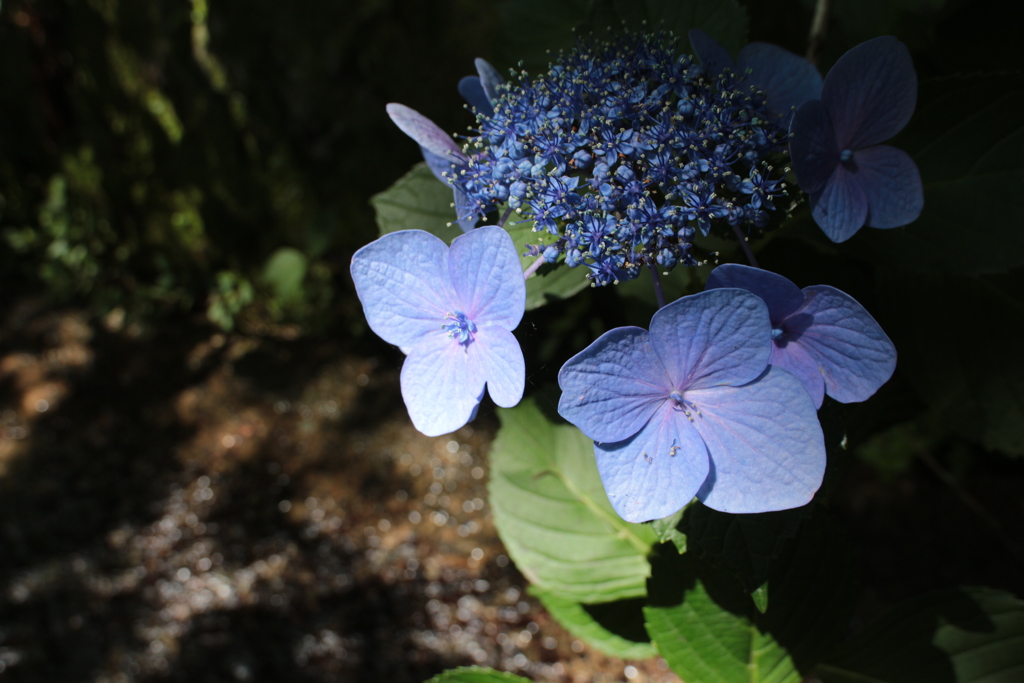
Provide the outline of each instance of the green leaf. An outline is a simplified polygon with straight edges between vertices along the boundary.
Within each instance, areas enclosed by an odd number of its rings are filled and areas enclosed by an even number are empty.
[[[763,614],[768,610],[768,582],[766,581],[751,592],[751,597],[758,611]]]
[[[624,659],[637,660],[650,658],[657,655],[657,649],[650,643],[643,624],[642,604],[637,599],[625,600],[588,606],[560,596],[552,592],[533,586],[528,591],[537,597],[555,620],[573,635],[606,654]]]
[[[1024,77],[1020,74],[988,74],[931,80],[921,84],[917,109],[906,129],[889,143],[911,154],[919,168],[924,186],[924,208],[920,218],[907,227],[884,230],[863,229],[849,244],[870,260],[900,269],[941,270],[968,274],[997,273],[1024,265],[1024,197],[1018,189],[1024,184],[1024,121],[1019,113],[1024,109]]]
[[[497,671],[491,668],[475,667],[462,667],[444,672],[430,679],[425,683],[530,683],[529,679],[523,678],[510,673]]]
[[[1004,592],[986,588],[962,588],[945,590],[919,596],[894,609],[845,645],[829,663],[818,667],[818,675],[826,683],[1008,683],[1024,680],[1024,601]]]
[[[674,514],[664,518],[652,521],[651,526],[657,535],[658,541],[662,543],[671,541],[674,545],[680,554],[685,553],[687,549],[687,538],[685,534],[678,530],[678,526],[683,517],[686,508],[685,506]]]
[[[851,552],[840,532],[821,516],[804,521],[794,542],[772,563],[768,579],[752,593],[730,574],[697,558],[692,552],[682,556],[657,556],[652,563],[652,578],[649,583],[649,607],[645,609],[649,634],[658,649],[682,679],[721,683],[801,680],[847,632],[847,621],[857,595]],[[765,590],[771,585],[770,605]]]
[[[880,320],[900,352],[900,367],[919,394],[937,415],[940,422],[958,433],[981,443],[985,448],[1013,455],[1024,455],[1024,356],[1020,351],[1020,335],[1009,321],[1024,319],[1024,268],[1007,274],[972,277],[943,274],[923,274],[887,269],[879,272]],[[969,325],[970,341],[955,332],[965,324]]]
[[[650,570],[647,556],[657,537],[649,526],[624,522],[612,509],[600,480],[593,453],[593,442],[572,426],[552,424],[529,398],[513,409],[498,409],[502,424],[490,454],[491,476],[488,488],[496,528],[518,569],[533,583],[566,599],[584,603],[605,602],[644,595]]]
[[[307,267],[307,258],[295,248],[283,247],[275,251],[266,262],[262,275],[262,279],[271,289],[276,297],[285,302],[298,300],[302,299],[302,285],[306,275]]]
[[[698,580],[685,594],[681,604],[671,607],[648,607],[644,610],[651,639],[670,666],[683,680],[707,683],[797,683],[802,679],[790,657],[771,635],[761,632],[748,618],[722,608],[709,594],[703,583]]]
[[[449,244],[462,232],[456,222],[456,215],[453,205],[453,191],[438,180],[423,162],[417,164],[405,175],[386,190],[372,197],[370,201],[375,210],[378,228],[381,235],[401,230],[416,229],[423,230],[435,235]]]

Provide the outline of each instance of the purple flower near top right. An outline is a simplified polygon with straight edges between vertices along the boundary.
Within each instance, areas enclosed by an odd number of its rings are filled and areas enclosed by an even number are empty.
[[[790,126],[790,151],[793,169],[800,187],[809,195],[813,218],[833,242],[844,242],[862,227],[891,228],[907,225],[919,216],[923,207],[923,187],[916,164],[906,152],[881,143],[893,137],[907,124],[916,106],[917,78],[908,49],[902,42],[891,36],[883,36],[865,42],[850,50],[839,59],[825,77],[820,98],[805,102],[797,109]]]
[[[801,289],[785,277],[765,270],[738,264],[724,264],[713,270],[706,283],[706,289],[737,288],[756,294],[767,306],[771,327],[771,349],[769,364],[786,370],[800,379],[817,409],[821,407],[825,393],[841,403],[865,401],[890,379],[896,367],[897,353],[893,343],[866,309],[848,294],[828,285],[815,285]]]

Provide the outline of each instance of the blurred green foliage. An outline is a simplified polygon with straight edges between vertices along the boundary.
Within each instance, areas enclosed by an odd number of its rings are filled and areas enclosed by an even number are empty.
[[[239,325],[258,332],[286,322],[321,329],[340,306],[349,254],[376,234],[368,197],[386,187],[416,160],[419,151],[393,127],[383,111],[387,101],[406,101],[454,132],[473,120],[461,108],[455,86],[459,77],[472,72],[472,58],[487,55],[493,12],[492,3],[467,0],[316,0],[297,6],[265,0],[7,0],[0,4],[0,266],[4,293],[45,291],[53,300],[88,302],[98,314],[121,307],[132,317],[158,316],[180,309],[201,312],[225,330]]]

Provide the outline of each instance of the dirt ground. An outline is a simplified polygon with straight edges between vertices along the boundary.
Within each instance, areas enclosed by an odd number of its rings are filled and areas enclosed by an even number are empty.
[[[113,317],[93,322],[76,310],[51,311],[30,299],[9,312],[2,337],[0,428],[0,677],[20,681],[389,681],[418,683],[448,667],[477,664],[508,670],[541,681],[677,681],[663,661],[623,662],[594,652],[550,620],[509,561],[495,532],[486,500],[486,456],[497,422],[487,415],[449,437],[427,438],[414,431],[401,407],[396,359],[355,356],[344,343],[292,341],[221,334],[191,320],[149,331]]]
[[[414,432],[402,408],[398,387],[399,352],[358,353],[350,343],[220,334],[201,321],[182,319],[152,330],[125,323],[116,313],[96,321],[77,310],[53,310],[30,298],[8,310],[0,339],[0,675],[4,680],[121,683],[132,681],[386,681],[418,683],[448,667],[480,663],[541,681],[678,681],[662,660],[627,662],[603,656],[566,633],[531,596],[495,534],[485,494],[488,449],[497,424],[487,413],[452,436],[431,439]],[[1024,540],[1012,520],[1024,519],[1021,464],[1000,459],[997,467],[958,492],[922,466],[887,484],[867,468],[853,466],[837,508],[854,530],[868,583],[860,610],[868,617],[902,596],[953,583],[979,583],[1024,592],[1022,565],[1012,546]],[[981,500],[996,527],[969,509],[962,494]]]

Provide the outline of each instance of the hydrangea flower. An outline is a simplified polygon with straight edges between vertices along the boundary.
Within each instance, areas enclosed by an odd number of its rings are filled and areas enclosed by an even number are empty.
[[[787,115],[806,101],[819,98],[822,90],[822,78],[816,67],[806,59],[775,45],[762,42],[749,43],[741,49],[735,60],[728,51],[703,30],[693,29],[687,34],[695,54],[710,74],[717,77],[726,67],[742,76],[746,82],[766,93],[768,110],[780,116]]]
[[[512,407],[521,400],[525,383],[525,366],[522,351],[511,331],[518,326],[525,310],[525,287],[522,269],[511,236],[498,226],[485,226],[455,238],[450,248],[441,240],[425,231],[411,230],[390,233],[359,249],[352,258],[351,273],[367,320],[372,330],[387,342],[398,345],[407,356],[400,372],[401,392],[414,426],[428,437],[442,435],[458,429],[474,417],[486,387],[497,406]]]
[[[767,111],[764,93],[739,86],[740,76],[728,72],[709,79],[688,55],[676,55],[676,40],[665,33],[640,35],[627,33],[608,42],[582,41],[574,50],[563,53],[544,75],[534,78],[524,73],[501,87],[491,112],[477,105],[478,134],[470,137],[465,148],[467,163],[452,180],[470,201],[467,211],[481,217],[505,204],[533,222],[536,231],[543,233],[530,252],[553,262],[563,257],[569,267],[586,266],[593,284],[602,285],[635,278],[646,264],[668,270],[680,263],[692,265],[700,262],[693,252],[693,236],[719,226],[731,234],[733,226],[746,231],[766,226],[777,201],[786,194],[782,182],[787,132],[777,117]]]
[[[558,378],[562,393],[557,411],[595,442],[595,454],[601,478],[614,509],[627,521],[638,522],[669,516],[696,497],[713,509],[734,513],[754,513],[791,508],[807,503],[821,484],[825,465],[824,440],[814,405],[799,379],[779,367],[769,366],[771,324],[763,300],[741,289],[716,289],[680,299],[660,309],[651,320],[650,331],[635,327],[614,328],[564,364]]]
[[[797,111],[791,123],[789,144],[793,168],[800,186],[809,195],[814,219],[833,242],[844,242],[865,225],[876,228],[892,228],[908,224],[918,217],[923,207],[923,189],[918,169],[909,155],[893,147],[879,144],[897,134],[910,119],[916,104],[917,80],[912,61],[905,45],[894,37],[884,36],[863,43],[844,54],[835,64],[824,79],[821,98],[805,102]]]
[[[871,315],[852,297],[831,286],[817,285],[800,289],[785,277],[765,270],[737,264],[725,264],[712,271],[705,289],[741,288],[759,296],[767,305],[771,326],[771,347],[770,364],[785,369],[799,378],[814,401],[816,408],[820,408],[825,393],[843,403],[864,401],[875,393],[894,373],[897,356],[894,345]]]

